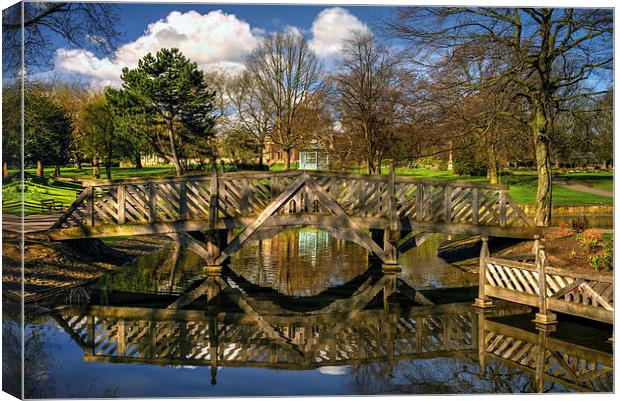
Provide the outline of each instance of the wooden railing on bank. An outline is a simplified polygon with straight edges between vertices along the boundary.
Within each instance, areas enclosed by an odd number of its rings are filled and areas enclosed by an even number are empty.
[[[488,302],[487,297],[499,298],[540,308],[540,312],[537,316],[543,323],[555,321],[552,311],[579,316],[608,323],[613,323],[614,306],[613,297],[613,272],[590,272],[586,273],[574,272],[564,269],[559,269],[548,265],[545,246],[538,238],[535,245],[536,255],[534,264],[490,257],[486,240],[484,240],[480,258],[480,293],[477,302],[481,306]],[[544,276],[544,280],[539,279]]]
[[[190,228],[221,228],[242,227],[258,216],[285,193],[284,203],[277,205],[276,215],[316,215],[315,220],[320,221],[320,215],[332,214],[332,209],[316,191],[323,192],[350,217],[365,228],[439,231],[476,234],[484,227],[488,235],[530,237],[535,231],[533,223],[508,194],[506,186],[452,181],[428,180],[390,175],[376,176],[333,172],[299,171],[281,172],[226,173],[219,175],[116,181],[106,181],[86,187],[84,191],[54,225],[53,230],[85,228],[71,231],[68,236],[88,236],[89,228],[92,236],[126,235],[129,230],[101,230],[94,234],[96,227],[153,225],[176,229],[184,225]],[[301,178],[302,184],[292,188]],[[281,217],[278,224],[287,223]]]

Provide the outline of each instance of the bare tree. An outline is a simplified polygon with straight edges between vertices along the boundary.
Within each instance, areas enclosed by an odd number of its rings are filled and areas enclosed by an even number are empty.
[[[273,123],[273,128],[269,135],[272,142],[283,149],[287,155],[286,168],[290,168],[291,153],[303,138],[306,133],[294,129],[295,119],[303,117],[297,111],[310,94],[319,89],[322,84],[321,78],[322,70],[318,59],[310,49],[306,40],[302,33],[293,31],[283,33],[276,33],[269,36],[262,43],[249,57],[247,63],[247,68],[252,80],[256,82],[258,88],[268,101]]]
[[[258,146],[258,154],[259,166],[263,166],[263,157],[265,142],[266,138],[272,133],[274,122],[273,117],[271,113],[270,100],[266,92],[261,90],[256,81],[250,73],[246,71],[233,79],[226,89],[227,96],[234,110],[233,114],[230,118],[232,127],[234,131],[248,136],[254,140]]]
[[[550,143],[552,134],[550,123],[553,108],[561,108],[561,103],[573,97],[588,95],[587,91],[574,92],[564,90],[587,82],[603,69],[611,67],[613,52],[610,45],[613,33],[613,12],[609,9],[493,8],[447,8],[401,8],[397,10],[396,18],[388,23],[391,32],[399,37],[410,41],[415,51],[413,58],[428,67],[435,67],[439,64],[451,62],[451,57],[437,57],[438,53],[452,55],[455,50],[465,46],[497,49],[490,52],[481,52],[480,56],[484,61],[501,60],[504,64],[497,74],[484,80],[471,82],[479,86],[496,85],[515,86],[516,100],[523,103],[526,110],[510,115],[528,126],[534,141],[538,179],[535,220],[538,225],[546,226],[550,224],[552,199]]]
[[[372,35],[365,33],[356,33],[353,39],[346,42],[342,51],[343,55],[339,62],[340,70],[335,76],[335,85],[338,98],[337,103],[341,121],[344,127],[357,133],[361,138],[364,144],[364,158],[370,174],[380,173],[381,161],[393,145],[394,130],[398,123],[397,113],[402,110],[399,93],[401,81],[399,66],[399,60],[390,52],[388,48],[377,43]]]
[[[55,2],[40,2],[21,2],[4,10],[2,21],[3,46],[7,49],[20,49],[23,43],[24,57],[28,67],[46,66],[53,59],[52,55],[56,46],[53,46],[54,34],[65,39],[71,47],[91,49],[101,52],[110,53],[114,48],[119,37],[117,8],[115,4],[103,3]],[[18,69],[21,63],[21,51],[7,51],[3,60],[3,70]],[[24,36],[22,44],[22,28]]]

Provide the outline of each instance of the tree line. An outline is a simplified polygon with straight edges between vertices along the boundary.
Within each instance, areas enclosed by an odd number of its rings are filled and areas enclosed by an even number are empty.
[[[568,161],[588,159],[606,165],[612,161],[613,84],[609,73],[614,55],[609,43],[614,28],[610,9],[446,8],[397,8],[392,19],[382,21],[378,35],[353,31],[332,68],[326,69],[310,48],[302,32],[292,31],[269,34],[247,58],[244,71],[238,74],[202,71],[176,48],[145,55],[134,69],[123,68],[121,88],[110,88],[94,93],[77,84],[30,82],[25,90],[25,154],[27,163],[58,166],[90,160],[98,177],[100,162],[104,163],[107,178],[111,177],[110,165],[120,160],[132,160],[139,169],[141,155],[156,154],[174,166],[177,175],[184,175],[188,169],[204,166],[223,158],[235,163],[264,165],[263,155],[268,145],[282,151],[287,169],[295,152],[317,143],[331,156],[332,168],[345,169],[354,164],[365,166],[370,174],[380,174],[385,162],[413,165],[422,158],[444,165],[453,164],[456,173],[488,176],[491,183],[498,182],[501,167],[529,162],[538,172],[536,224],[548,225],[551,211],[551,170]],[[16,88],[4,87],[4,102],[15,102]],[[16,144],[14,136],[4,134],[3,146],[10,151]],[[8,118],[5,133],[19,125]],[[14,163],[9,154],[3,161]]]

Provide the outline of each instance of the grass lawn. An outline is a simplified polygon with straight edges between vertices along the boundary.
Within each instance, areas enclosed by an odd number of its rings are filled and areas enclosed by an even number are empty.
[[[141,177],[147,178],[150,177],[155,177],[174,176],[175,172],[172,166],[162,165],[164,166],[157,166],[145,167],[141,169],[113,167],[111,169],[112,179],[119,179]],[[84,166],[81,170],[74,167],[61,168],[61,177],[69,178],[94,179],[92,166]],[[54,172],[54,168],[44,168],[44,173],[47,177],[51,177]],[[24,171],[32,175],[36,174],[36,168],[28,168]],[[100,167],[101,178],[105,179],[105,167]],[[18,171],[9,170],[9,174],[13,173]]]
[[[40,200],[46,200],[53,199],[56,203],[61,202],[64,210],[73,203],[76,198],[76,192],[82,190],[82,186],[80,183],[56,181],[52,179],[26,178],[24,185],[25,193],[24,191],[25,205],[24,210],[25,214],[42,213]],[[2,209],[4,213],[19,214],[21,207],[21,196],[19,182],[15,181],[4,184],[2,188],[3,204]]]
[[[283,171],[285,170],[285,163],[276,163],[270,166],[270,171],[274,172]],[[297,169],[298,167],[298,162],[292,162],[291,165],[291,169]]]

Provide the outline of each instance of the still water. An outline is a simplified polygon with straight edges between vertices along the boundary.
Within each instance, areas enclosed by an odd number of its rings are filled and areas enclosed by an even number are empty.
[[[206,275],[198,258],[178,245],[140,259],[117,274],[102,278],[95,288],[75,289],[63,305],[51,312],[28,317],[26,331],[26,396],[30,398],[69,397],[125,397],[383,394],[412,394],[551,391],[611,391],[613,375],[609,327],[563,318],[556,331],[548,332],[534,326],[529,309],[503,303],[486,315],[470,306],[476,293],[477,276],[454,267],[434,256],[441,237],[435,236],[401,257],[401,273],[383,273],[380,266],[363,248],[317,230],[288,230],[273,237],[251,243],[233,257],[221,274]],[[5,350],[15,332],[14,321],[4,320],[3,329]],[[4,381],[18,373],[4,362]]]

